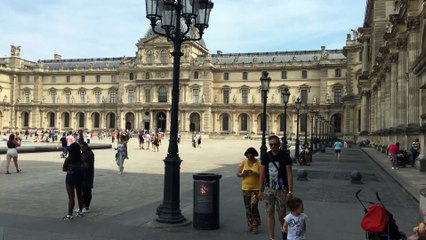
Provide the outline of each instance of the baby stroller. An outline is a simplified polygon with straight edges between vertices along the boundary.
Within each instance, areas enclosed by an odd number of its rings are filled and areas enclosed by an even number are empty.
[[[355,195],[359,202],[363,206],[365,215],[363,217],[361,221],[361,227],[366,233],[366,240],[396,240],[405,239],[405,234],[401,233],[398,228],[392,214],[385,208],[379,196],[378,191],[376,194],[377,202],[373,202],[362,200],[360,199],[359,195],[362,190],[358,190]],[[365,204],[371,205],[367,208]]]

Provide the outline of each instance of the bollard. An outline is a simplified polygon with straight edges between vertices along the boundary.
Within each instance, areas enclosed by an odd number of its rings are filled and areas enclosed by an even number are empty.
[[[301,181],[305,181],[309,180],[307,178],[308,174],[306,170],[304,169],[298,169],[297,172],[297,180]]]
[[[360,172],[355,170],[353,171],[352,171],[350,176],[351,180],[351,183],[356,184],[361,184],[362,182],[361,183],[362,176]]]

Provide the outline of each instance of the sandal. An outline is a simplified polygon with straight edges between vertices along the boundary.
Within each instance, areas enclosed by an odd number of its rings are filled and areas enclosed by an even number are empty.
[[[254,234],[258,234],[259,232],[259,230],[257,226],[253,226],[255,227],[252,227],[252,231],[250,231]]]

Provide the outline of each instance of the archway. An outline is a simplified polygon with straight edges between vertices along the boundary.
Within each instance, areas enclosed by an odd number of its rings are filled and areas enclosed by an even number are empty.
[[[48,121],[48,127],[55,127],[55,113],[51,112],[50,111],[47,115]]]
[[[110,112],[110,113],[107,114],[106,117],[107,128],[110,129],[114,129],[116,126],[116,120],[115,120],[116,118],[115,113]]]
[[[164,112],[159,112],[157,115],[157,129],[162,132],[165,132],[166,130],[166,116]]]
[[[92,127],[95,128],[100,128],[100,114],[96,112],[92,114]]]
[[[192,113],[190,116],[190,131],[193,132],[200,132],[200,115],[197,113]]]
[[[134,114],[132,112],[128,112],[127,114],[126,112],[125,119],[125,128],[127,129],[131,129],[135,128],[134,124],[135,118]]]

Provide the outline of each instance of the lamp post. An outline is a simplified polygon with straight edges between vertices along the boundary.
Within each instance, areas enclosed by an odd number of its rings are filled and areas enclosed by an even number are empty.
[[[296,112],[297,118],[296,135],[295,153],[295,158],[298,159],[299,155],[299,123],[299,112],[302,103],[300,98],[296,98],[298,99],[295,102]]]
[[[201,39],[205,30],[208,26],[209,16],[214,4],[209,0],[146,0],[146,17],[150,20],[150,24],[154,33],[165,37],[173,43],[173,51],[171,54],[173,57],[173,81],[172,90],[170,140],[169,139],[168,153],[164,161],[165,167],[163,201],[161,205],[157,208],[157,222],[174,224],[183,222],[187,219],[181,214],[180,205],[180,168],[181,160],[178,153],[178,145],[177,141],[178,133],[178,117],[179,91],[180,59],[183,54],[181,50],[182,43],[186,41],[197,41]],[[198,32],[191,34],[190,31],[195,31],[196,28]],[[182,28],[182,22],[185,26]]]
[[[261,88],[263,103],[262,125],[262,140],[260,149],[261,155],[261,156],[265,155],[267,151],[266,142],[265,131],[266,133],[266,111],[267,95],[269,90],[269,86],[271,81],[271,77],[268,77],[269,73],[267,71],[263,71],[260,79],[261,83]]]
[[[305,130],[304,140],[304,144],[307,144],[307,124],[308,120],[307,120],[309,109],[307,104],[305,104],[304,109],[304,124],[303,122]]]
[[[287,151],[287,136],[286,132],[287,124],[287,105],[289,100],[290,94],[288,87],[287,89],[286,87],[282,93],[282,95],[284,103],[284,124],[282,147],[281,147],[283,151]]]

